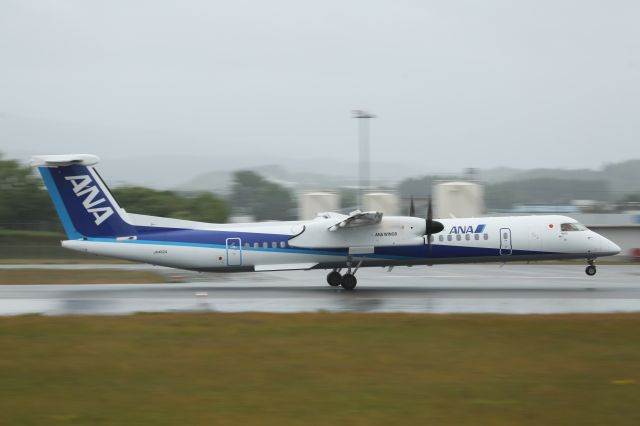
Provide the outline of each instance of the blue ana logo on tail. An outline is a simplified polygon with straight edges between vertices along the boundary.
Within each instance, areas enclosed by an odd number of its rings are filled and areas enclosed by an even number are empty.
[[[452,226],[451,231],[450,229],[450,234],[457,234],[476,233],[478,234],[483,232],[486,226],[485,224],[480,224],[476,226],[475,231],[472,225],[464,226]]]
[[[71,176],[65,177],[65,180],[70,181],[73,186],[73,191],[76,196],[80,198],[85,197],[82,203],[87,212],[93,215],[95,219],[95,224],[99,226],[114,213],[113,209],[107,205],[105,206],[99,206],[103,203],[106,203],[106,198],[95,199],[101,195],[101,194],[97,186],[93,185],[93,182],[88,175],[81,175],[79,176]]]

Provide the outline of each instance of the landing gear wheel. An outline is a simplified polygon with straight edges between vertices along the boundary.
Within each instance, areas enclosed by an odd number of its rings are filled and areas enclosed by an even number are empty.
[[[352,290],[356,287],[357,283],[357,279],[356,279],[355,275],[347,273],[342,276],[342,280],[341,283],[342,287],[346,290]]]
[[[586,267],[585,271],[588,276],[593,276],[595,275],[597,271],[595,266],[594,265],[590,265]]]
[[[342,276],[339,272],[335,271],[331,272],[327,275],[327,281],[329,285],[334,287],[342,285],[341,284],[342,280]]]

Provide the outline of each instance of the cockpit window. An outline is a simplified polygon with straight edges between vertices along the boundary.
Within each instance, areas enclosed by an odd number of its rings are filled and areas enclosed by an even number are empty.
[[[561,224],[561,231],[565,232],[570,231],[585,231],[587,228],[583,225],[580,223],[575,222],[577,223],[565,223]]]

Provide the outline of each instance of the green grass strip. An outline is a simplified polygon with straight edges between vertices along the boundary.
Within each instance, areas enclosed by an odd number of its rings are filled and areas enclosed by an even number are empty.
[[[640,419],[640,315],[555,315],[543,316],[324,314],[149,314],[124,317],[83,316],[53,317],[32,316],[0,318],[0,424],[21,425],[307,425],[639,425]]]
[[[155,272],[147,271],[135,271],[104,269],[71,270],[59,269],[37,269],[4,269],[0,270],[0,284],[105,284],[128,283],[160,283],[167,282],[167,278],[163,275]]]

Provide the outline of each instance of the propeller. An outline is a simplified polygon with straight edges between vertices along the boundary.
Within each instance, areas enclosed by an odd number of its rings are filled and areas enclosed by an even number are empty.
[[[415,215],[415,208],[413,196],[411,196],[410,204],[409,209],[409,215],[410,217],[414,217]]]
[[[429,252],[430,254],[432,249],[431,240],[431,235],[436,234],[440,232],[444,229],[444,225],[440,222],[433,220],[432,200],[430,196],[428,203],[427,214],[426,221],[425,234],[427,238],[427,243]]]

